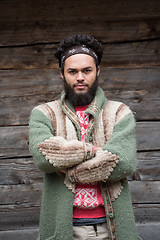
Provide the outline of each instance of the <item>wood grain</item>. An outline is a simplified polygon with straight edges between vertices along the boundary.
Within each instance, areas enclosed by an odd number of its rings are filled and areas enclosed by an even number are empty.
[[[27,157],[29,158],[23,158],[5,159],[1,159],[0,164],[0,185],[10,185],[27,184],[42,183],[43,181],[43,173],[40,172],[35,166],[31,157]]]
[[[128,43],[112,44],[103,44],[104,50],[101,67],[130,66],[153,66],[160,65],[160,39],[150,41],[140,41]],[[42,44],[32,45],[17,47],[10,47],[0,48],[0,69],[40,69],[42,68],[49,69],[58,68],[57,62],[59,62],[55,59],[54,55],[57,44],[49,44]]]
[[[10,97],[0,98],[0,107],[1,111],[0,120],[0,126],[9,126],[28,125],[30,113],[33,108],[38,105],[47,102],[52,101],[60,97],[60,93],[55,93],[54,91],[47,94],[40,94],[27,96],[27,92],[25,96]],[[115,90],[110,91],[105,91],[105,94],[108,99],[122,102],[128,105],[134,113],[137,121],[146,121],[160,120],[160,91],[140,90],[135,91]]]
[[[41,196],[42,184],[30,184],[32,185],[24,184],[19,184],[21,185],[3,186],[0,187],[1,192],[0,197],[1,205],[1,209],[0,230],[27,228],[28,227],[38,225],[39,221],[39,214],[40,210]],[[158,203],[159,199],[159,195],[158,191],[159,182],[155,181],[156,182],[149,183],[145,181],[140,182],[136,181],[132,181],[134,182],[130,182],[130,186],[133,205],[136,222],[144,223],[155,222],[155,223],[159,221],[160,208],[160,204]],[[142,198],[142,192],[145,193]],[[8,221],[8,225],[6,224]]]
[[[15,127],[10,127],[0,128],[1,133],[0,138],[0,158],[20,157],[31,156],[29,152],[28,145],[28,127],[26,126],[19,126]],[[159,134],[160,126],[160,122],[156,121],[158,122],[138,122],[136,127],[137,147],[138,151],[159,150],[160,148],[160,138]]]
[[[102,0],[98,2],[89,0],[87,2],[83,0],[78,4],[73,1],[66,2],[62,1],[55,3],[50,0],[46,2],[40,0],[38,5],[33,2],[35,1],[23,1],[17,0],[13,2],[8,0],[6,1],[1,1],[0,6],[1,11],[0,18],[0,33],[1,31],[0,40],[1,46],[28,44],[40,42],[57,42],[63,39],[67,35],[75,33],[86,33],[94,36],[104,42],[115,42],[158,38],[160,35],[160,20],[159,13],[160,9],[159,2],[155,0],[147,2],[143,0],[139,2],[135,1],[118,1],[115,5],[111,0],[106,2]]]
[[[136,221],[138,223],[144,224],[157,223],[159,222],[160,206],[160,204],[156,204],[156,203],[154,204],[133,204],[133,208]]]
[[[137,147],[138,151],[146,151],[151,150],[149,151],[158,150],[156,151],[160,150],[160,133],[159,135],[160,129],[160,122],[156,121],[158,122],[138,122],[136,126],[136,131],[137,143]]]
[[[137,155],[137,168],[135,173],[130,179],[134,180],[149,181],[160,181],[160,160],[159,162],[160,151],[151,151],[147,152],[138,152]]]
[[[42,183],[43,181],[43,173],[40,172],[35,166],[32,157],[28,157],[26,158],[2,159],[1,158],[0,165],[0,185],[10,185],[27,184]],[[138,152],[137,155],[137,169],[135,173],[132,177],[129,177],[129,180],[146,181],[160,181],[160,165],[159,161],[160,151],[150,151],[148,152]]]
[[[15,97],[19,96],[20,97],[34,95],[40,95],[38,94],[47,95],[53,92],[59,94],[63,87],[63,83],[60,78],[58,70],[52,69],[25,69],[23,70],[0,70],[0,75],[1,83],[0,88],[1,94],[1,98],[8,97]],[[128,67],[124,68],[120,67],[114,68],[110,67],[108,68],[104,68],[101,72],[100,79],[99,77],[100,85],[106,91],[116,90],[123,91],[121,90],[130,91],[137,90],[137,91],[141,90],[146,91],[159,91],[159,85],[160,67]]]
[[[133,181],[129,182],[129,184],[132,198],[132,202],[135,203],[142,203],[154,204],[159,203],[159,181]]]
[[[34,240],[37,238],[38,234],[38,229],[37,227],[35,228],[31,228],[23,230],[19,230],[1,231],[0,234],[0,238],[2,238],[4,240],[11,240],[9,239],[16,240],[26,240],[31,239],[29,240]],[[160,224],[158,223],[152,223],[148,224],[137,224],[137,230],[141,237],[146,240],[154,240],[159,238],[160,230]]]

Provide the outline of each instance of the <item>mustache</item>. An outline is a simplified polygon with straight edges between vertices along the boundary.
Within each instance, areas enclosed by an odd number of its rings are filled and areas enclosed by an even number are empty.
[[[73,84],[73,88],[74,87],[81,85],[89,87],[89,84],[83,82],[80,82]]]

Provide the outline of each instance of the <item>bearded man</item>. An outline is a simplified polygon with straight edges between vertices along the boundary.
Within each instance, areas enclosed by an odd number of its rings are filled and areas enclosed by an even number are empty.
[[[30,149],[33,155],[35,164],[40,170],[44,172],[44,182],[41,207],[40,222],[39,240],[72,240],[102,239],[135,240],[140,239],[137,234],[130,195],[128,186],[127,177],[135,171],[136,159],[135,121],[131,110],[121,102],[111,101],[106,98],[103,91],[98,85],[98,79],[100,72],[100,64],[103,53],[102,44],[92,37],[78,34],[70,36],[61,42],[56,51],[55,55],[59,62],[60,74],[64,84],[64,90],[60,99],[35,107],[31,113],[30,122]]]

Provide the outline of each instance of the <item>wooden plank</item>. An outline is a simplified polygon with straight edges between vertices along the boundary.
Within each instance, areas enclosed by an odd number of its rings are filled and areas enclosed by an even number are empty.
[[[21,205],[25,205],[25,207],[33,207],[33,206],[37,207],[37,206],[39,207],[41,200],[42,184],[41,182],[39,183],[28,184],[10,185],[0,185],[1,192],[0,193],[0,200],[1,204],[10,205],[17,205],[17,206]]]
[[[24,126],[20,126],[22,127],[9,127],[1,128],[0,131],[1,132],[0,139],[0,158],[6,158],[7,156],[11,157],[15,157],[26,156],[30,155],[28,147],[28,127]]]
[[[1,210],[0,227],[0,231],[4,230],[15,229],[26,229],[26,228],[35,226],[39,224],[39,220],[40,206],[28,206],[23,204],[19,205],[13,205],[1,205],[0,212]],[[135,217],[137,223],[145,224],[146,223],[154,223],[159,222],[160,206],[160,204],[133,204],[133,208]]]
[[[160,40],[155,40],[150,41],[143,41],[137,42],[139,41],[128,43],[124,42],[117,44],[111,43],[113,44],[103,44],[104,48],[104,52],[102,60],[102,66],[112,67],[119,66],[146,66],[150,66],[159,65],[160,63],[160,55],[159,51],[160,47]]]
[[[26,240],[31,239],[29,240],[34,240],[37,238],[38,234],[38,228],[31,228],[31,229],[7,231],[1,231],[0,234],[0,238],[4,240],[11,240],[9,239],[16,240]],[[149,224],[137,224],[137,230],[139,234],[143,239],[148,240],[155,240],[159,238],[160,232],[160,223],[155,223],[157,224],[151,223]]]
[[[27,184],[39,183],[43,182],[43,175],[35,166],[32,157],[28,157],[30,158],[23,158],[5,159],[1,159],[0,162],[0,185],[8,185]],[[150,152],[138,152],[137,157],[138,159],[137,163],[137,168],[136,172],[133,177],[130,177],[129,180],[153,181],[160,181],[160,172],[159,161],[160,151],[152,151]]]
[[[29,117],[32,109],[36,106],[43,103],[48,101],[52,101],[59,98],[60,94],[53,92],[52,93],[43,95],[27,96],[19,97],[21,96],[15,97],[11,97],[1,98],[0,103],[1,114],[0,117],[0,126],[23,125],[27,125],[29,121]],[[140,121],[147,120],[160,120],[160,91],[147,91],[143,90],[135,91],[121,91],[117,90],[117,91],[112,90],[110,91],[105,91],[106,97],[111,100],[120,101],[128,105],[135,114],[136,121],[142,120]]]
[[[0,57],[1,55],[0,62],[0,69],[31,69],[44,68],[48,69],[48,68],[52,69],[58,67],[58,62],[54,56],[55,50],[57,46],[56,44],[37,44],[39,45],[16,47],[4,47],[6,48],[1,47],[0,50]]]
[[[1,215],[0,220],[0,232],[4,230],[4,231],[19,229],[25,229],[30,228],[37,227],[39,223],[40,207],[40,203],[39,206],[28,206],[23,203],[19,204],[5,205],[1,205],[0,210]]]
[[[159,135],[160,129],[160,122],[156,121],[158,122],[138,122],[136,126],[136,131],[137,143],[137,147],[139,151],[141,150],[145,151],[152,150],[160,150],[160,133]]]
[[[54,2],[50,0],[46,3],[41,0],[38,5],[31,1],[15,1],[13,2],[8,0],[6,1],[1,1],[0,7],[1,11],[0,18],[0,33],[1,31],[0,40],[1,46],[33,43],[38,42],[53,42],[53,40],[57,42],[62,39],[67,35],[74,33],[87,33],[95,36],[103,41],[127,41],[141,39],[148,39],[157,38],[160,36],[159,29],[160,24],[159,13],[160,6],[158,1],[154,0],[146,3],[146,1],[142,0],[141,2],[135,1],[118,1],[115,5],[112,0],[106,2],[102,0],[100,2],[94,1],[87,1],[82,0],[78,5],[73,1],[63,2],[65,1]]]
[[[0,210],[1,214],[0,223],[0,231],[4,230],[15,229],[21,229],[30,227],[38,225],[39,221],[40,205],[40,198],[32,188],[26,190],[26,186],[21,185],[19,186],[12,186],[12,189],[6,186],[4,191],[2,192],[4,196],[1,197],[1,203]],[[148,203],[143,203],[144,199],[137,200],[142,203],[140,204],[134,203],[134,196],[132,196],[134,214],[135,216],[136,222],[142,223],[159,222],[160,207],[160,203],[156,203],[156,200],[159,201],[158,192],[154,203],[146,204]],[[152,192],[146,196],[147,199],[148,195],[151,202],[154,196],[152,195],[155,187]],[[139,197],[143,196],[142,195],[142,188],[139,189]],[[143,187],[144,192],[147,188],[142,181]],[[154,183],[151,183],[150,186],[153,187]],[[9,200],[8,194],[12,198]],[[27,191],[29,196],[26,195]],[[17,191],[23,191],[20,193]],[[16,200],[16,194],[18,195]],[[157,181],[157,186],[159,183]],[[4,200],[6,196],[6,201]],[[2,187],[0,189],[3,190]],[[137,183],[140,184],[142,183]],[[140,193],[141,190],[141,195]]]
[[[159,222],[155,224],[153,223],[143,224],[139,224],[138,223],[137,228],[139,235],[143,238],[141,239],[148,240],[158,240],[160,235],[160,224]]]
[[[2,185],[0,186],[1,192],[0,200],[1,204],[10,205],[19,205],[24,204],[29,207],[30,206],[39,206],[40,204],[41,199],[42,183],[35,183],[33,184],[25,184],[13,185]],[[153,182],[145,181],[130,181],[129,184],[131,190],[132,202],[135,203],[145,203],[145,204],[149,203],[151,204],[160,202],[159,201],[159,181],[151,181]],[[142,192],[146,192],[143,195]]]
[[[18,240],[16,239],[21,240],[29,240],[27,239],[33,240],[37,239],[38,235],[38,228],[33,228],[33,227],[30,229],[21,230],[17,229],[19,230],[2,231],[0,233],[0,239],[7,240]]]
[[[160,160],[159,162],[160,151],[154,151],[156,152],[150,151],[152,152],[140,152],[137,154],[138,158],[137,171],[136,169],[135,176],[134,180],[149,181],[160,181]]]
[[[26,184],[41,183],[43,180],[43,175],[35,166],[33,162],[33,159],[29,157],[30,158],[26,158],[8,159],[1,159],[0,164],[0,185],[11,185]]]
[[[103,56],[102,67],[106,66],[107,67],[113,67],[122,65],[123,66],[152,66],[160,64],[160,55],[159,51],[160,47],[160,40],[154,40],[152,41],[148,41],[131,43],[111,44],[104,44],[104,52]],[[10,47],[0,48],[0,69],[30,69],[45,68],[50,69],[57,68],[57,61],[54,56],[55,50],[57,46],[56,44],[37,44],[39,45],[16,47]]]
[[[47,96],[47,95],[53,93],[51,92],[57,93],[61,92],[62,88],[63,85],[59,75],[59,71],[54,69],[47,69],[28,70],[24,69],[26,70],[1,70],[0,73],[1,84],[0,86],[1,94],[1,98],[6,97],[15,97],[17,96],[22,97],[22,101],[26,100],[25,99],[24,96],[30,96],[42,94]]]
[[[42,0],[40,0],[38,5],[31,0],[27,1],[23,1],[17,0],[13,2],[8,0],[4,1],[1,1],[1,19],[11,21],[17,21],[29,19],[31,21],[36,20],[34,19],[40,20],[45,18],[45,20],[49,19],[66,17],[71,18],[81,14],[87,15],[88,13],[92,13],[93,16],[96,13],[99,18],[102,14],[105,20],[107,16],[107,20],[125,19],[125,20],[138,18],[139,19],[150,17],[155,17],[153,18],[159,17],[160,6],[158,1],[154,0],[151,2],[146,2],[145,0],[141,0],[141,2],[136,1],[132,1],[128,2],[127,0],[123,0],[118,1],[116,5],[110,0],[107,1],[107,5],[105,1],[101,0],[97,3],[97,0],[89,0],[86,2],[83,0],[80,2],[82,3],[78,5],[73,1],[66,2],[65,8],[64,5],[64,1],[54,3],[50,0],[46,3]],[[10,6],[9,11],[5,12],[6,6]],[[84,9],[84,3],[86,3],[86,7]],[[54,10],[54,16],[52,15]],[[64,16],[61,14],[64,13]]]
[[[135,173],[132,177],[128,178],[134,180],[149,181],[160,181],[160,165],[159,161],[160,151],[151,151],[149,152],[138,152],[137,155],[137,168]]]
[[[159,222],[160,224],[160,217],[159,219],[160,209],[160,203],[158,204],[133,204],[133,208],[136,222],[142,224],[147,224],[152,222],[153,223],[157,223]]]
[[[12,204],[14,205],[1,205],[0,212],[1,212],[0,225],[0,231],[4,231],[16,229],[26,229],[31,227],[35,227],[39,224],[39,220],[40,206],[29,206],[29,203],[28,206],[24,204],[18,205]],[[133,208],[136,222],[142,224],[147,224],[152,223],[156,224],[159,220],[160,208],[160,204],[133,204]]]
[[[59,71],[54,69],[25,69],[23,70],[0,70],[0,75],[1,83],[0,87],[1,93],[1,98],[8,97],[18,97],[38,95],[40,94],[45,95],[51,94],[53,92],[59,94],[63,88],[63,83],[59,75]],[[149,91],[159,91],[159,85],[160,67],[128,67],[124,68],[120,67],[114,68],[110,67],[106,67],[101,70],[101,74],[99,79],[101,87],[106,91],[116,90],[121,91],[123,90],[128,91],[138,90]]]
[[[148,203],[152,204],[155,203],[159,203],[160,190],[160,186],[159,181],[130,181],[129,183],[131,194],[133,204],[134,203]],[[142,194],[143,193],[145,194]]]
[[[100,82],[103,87],[104,90],[115,90],[113,89],[120,90],[122,89],[125,90],[146,90],[152,89],[154,91],[159,89],[159,75],[160,67],[125,67],[127,68],[121,67],[118,68],[114,67],[109,67],[107,68],[103,68],[101,72]]]
[[[6,128],[1,127],[0,129],[1,133],[0,138],[0,158],[20,157],[31,156],[28,149],[28,126],[19,126],[15,127],[4,127]],[[156,121],[158,122],[138,122],[136,127],[137,145],[138,151],[159,150],[160,148],[160,143],[159,134],[160,126],[160,122]]]

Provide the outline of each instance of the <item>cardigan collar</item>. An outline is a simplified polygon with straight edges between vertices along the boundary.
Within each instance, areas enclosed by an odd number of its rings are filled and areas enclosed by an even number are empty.
[[[100,111],[103,109],[107,102],[107,100],[102,89],[99,87],[98,87],[95,98],[93,100],[86,110],[85,112],[91,115],[91,119],[88,126],[86,137],[87,141],[91,140],[90,139],[91,133],[93,129],[95,123]],[[77,117],[75,109],[68,99],[65,99],[65,93],[63,92],[61,96],[60,107],[61,105],[62,110],[73,123],[74,123],[77,130],[77,134],[79,141],[81,138],[81,128],[79,118]]]
[[[106,105],[108,100],[107,99],[104,94],[104,92],[99,86],[96,93],[96,95],[93,100],[89,105],[85,112],[90,114],[95,118],[97,117],[101,109],[103,109],[105,105]],[[69,112],[71,113],[72,111],[72,114],[70,115],[72,115],[76,113],[74,108],[73,106],[68,99],[65,99],[65,92],[62,92],[61,99],[61,107],[64,112],[68,115],[67,113]]]

